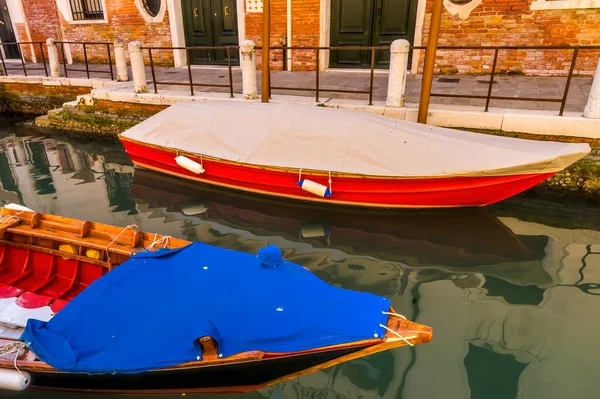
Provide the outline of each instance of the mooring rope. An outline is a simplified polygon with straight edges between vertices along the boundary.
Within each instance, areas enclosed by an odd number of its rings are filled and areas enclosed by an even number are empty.
[[[405,316],[401,315],[402,314],[388,312],[382,311],[382,314],[386,315],[397,316],[402,318],[406,320],[408,319]]]
[[[163,248],[166,248],[169,242],[169,239],[173,237],[169,236],[163,236],[159,239],[157,239],[158,236],[156,232],[152,243],[147,247],[146,248],[147,250],[151,250],[155,247],[153,246],[160,244],[164,242],[164,244]]]
[[[380,323],[379,326],[396,335],[407,343],[408,345],[413,346],[415,345],[412,343],[406,338],[396,331]],[[411,337],[409,338],[413,338],[415,337]]]
[[[14,215],[9,215],[3,216],[3,213],[5,209],[3,206],[0,211],[0,224],[4,224],[9,223],[7,222],[13,219],[20,220],[21,220],[18,216],[24,212],[25,211],[21,211],[17,213]]]
[[[129,225],[123,228],[117,236],[109,243],[105,249],[107,256],[107,262],[111,263],[110,262],[110,256],[109,249],[112,244],[117,240],[119,236],[128,229],[133,228],[138,228],[138,225],[134,224],[130,225]]]
[[[21,351],[25,349],[26,345],[22,342],[11,342],[0,347],[0,354],[9,354],[15,352],[15,356],[13,362],[14,367],[25,380],[29,380],[21,371],[18,367],[17,363],[18,357]]]

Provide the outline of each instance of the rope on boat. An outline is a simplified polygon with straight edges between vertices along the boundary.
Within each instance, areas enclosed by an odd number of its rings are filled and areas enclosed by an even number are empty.
[[[107,254],[107,261],[110,262],[110,256],[109,249],[112,244],[117,240],[119,236],[128,229],[133,228],[138,228],[138,225],[134,224],[130,225],[129,225],[122,229],[120,233],[108,244],[105,250]]]
[[[159,239],[157,239],[158,236],[156,232],[152,243],[147,247],[146,248],[147,250],[151,250],[155,247],[153,246],[160,244],[164,242],[164,244],[163,248],[166,248],[169,242],[169,238],[173,238],[170,236],[163,236]]]
[[[396,313],[394,313],[382,311],[382,314],[386,315],[397,316],[403,318],[405,320],[406,320],[408,319],[404,316],[400,314]]]
[[[22,220],[17,216],[23,213],[25,211],[20,211],[14,215],[9,215],[3,216],[3,213],[5,209],[3,206],[0,211],[0,224],[5,224],[14,219],[18,220]]]
[[[399,333],[392,329],[380,323],[379,326],[396,335],[407,343],[408,345],[413,346],[415,345],[412,343],[406,338]]]
[[[29,380],[20,370],[17,365],[17,360],[21,350],[24,350],[26,346],[25,343],[16,341],[18,342],[12,342],[4,345],[0,347],[0,354],[9,354],[15,352],[15,356],[13,362],[13,364],[18,373],[26,380]]]

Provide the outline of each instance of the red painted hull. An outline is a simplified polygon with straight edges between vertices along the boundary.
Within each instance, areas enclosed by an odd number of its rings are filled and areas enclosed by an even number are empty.
[[[517,194],[543,181],[555,173],[523,174],[504,176],[453,177],[441,178],[375,178],[356,176],[332,176],[332,196],[323,198],[302,190],[298,184],[298,173],[283,169],[267,168],[203,159],[205,173],[196,174],[177,165],[174,159],[176,155],[175,151],[145,145],[134,141],[122,140],[126,150],[135,165],[183,178],[259,194],[342,205],[395,208],[468,207],[489,205]],[[302,177],[328,186],[328,176],[302,173]],[[200,158],[187,155],[186,156],[200,163]]]

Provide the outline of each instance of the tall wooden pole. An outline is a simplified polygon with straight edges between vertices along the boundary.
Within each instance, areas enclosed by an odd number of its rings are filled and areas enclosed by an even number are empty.
[[[443,0],[434,0],[432,14],[430,24],[425,60],[421,89],[420,101],[419,105],[417,122],[425,124],[427,121],[434,69],[437,49],[442,10],[443,4]]]
[[[269,60],[270,52],[270,0],[263,0],[263,27],[262,50],[262,85],[261,100],[264,104],[269,102],[269,88],[270,84],[269,73],[270,64]]]

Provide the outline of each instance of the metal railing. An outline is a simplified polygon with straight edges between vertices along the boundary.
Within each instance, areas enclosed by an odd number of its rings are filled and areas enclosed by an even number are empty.
[[[292,46],[288,47],[270,47],[271,50],[282,50],[284,59],[285,59],[287,50],[311,50],[316,52],[315,84],[315,88],[303,87],[294,87],[272,86],[269,78],[269,97],[271,94],[271,90],[309,91],[315,92],[315,98],[318,103],[320,93],[324,92],[331,93],[360,94],[367,94],[369,99],[369,105],[372,105],[373,99],[374,72],[375,66],[375,57],[376,51],[386,50],[389,51],[390,46],[339,46],[317,47],[307,47]],[[327,88],[320,87],[320,73],[319,69],[320,61],[320,51],[370,51],[370,65],[369,90],[350,90]],[[269,73],[272,71],[269,65]],[[259,46],[257,50],[261,49]]]
[[[63,67],[65,73],[65,77],[68,77],[68,72],[86,72],[87,78],[90,79],[91,73],[110,74],[111,80],[114,80],[114,76],[111,52],[111,47],[114,43],[106,42],[81,42],[61,41],[57,41],[54,43],[60,44]],[[109,71],[97,70],[90,70],[87,49],[88,46],[105,46],[109,65]],[[81,45],[83,48],[83,52],[85,65],[85,69],[67,69],[67,63],[68,65],[65,49],[65,44],[72,45]]]
[[[231,53],[232,49],[239,49],[239,46],[200,46],[178,47],[140,47],[141,50],[148,50],[149,59],[152,77],[152,81],[155,95],[158,93],[157,85],[176,85],[189,86],[190,90],[190,95],[194,96],[194,87],[218,87],[229,88],[230,93],[230,97],[234,97],[233,78],[232,70]],[[227,55],[227,63],[229,79],[229,84],[195,83],[193,80],[190,58],[190,50],[225,50]],[[188,75],[188,82],[179,82],[157,81],[154,62],[152,54],[152,50],[185,50],[186,54]]]
[[[48,69],[46,64],[46,60],[44,52],[44,42],[5,42],[0,44],[0,46],[11,45],[18,45],[19,47],[21,66],[12,68],[7,66],[1,50],[0,53],[0,61],[5,75],[8,76],[10,70],[17,70],[22,71],[25,76],[28,76],[28,71],[40,70],[44,70],[46,78],[48,75]],[[24,59],[22,45],[34,46],[38,44],[39,48],[43,67],[40,67],[27,65]],[[33,54],[35,51],[35,46],[32,52]]]
[[[494,51],[493,59],[488,86],[487,95],[455,94],[429,93],[433,97],[463,98],[476,99],[486,99],[484,112],[488,112],[491,100],[535,101],[560,103],[559,117],[563,115],[575,66],[580,49],[591,50],[600,50],[600,46],[438,46],[438,50],[450,50],[461,51],[465,50]],[[492,95],[494,80],[498,58],[498,54],[500,50],[572,50],[573,52],[562,98],[521,97],[503,96],[498,96]],[[411,51],[416,50],[426,50],[426,46],[411,46]]]

